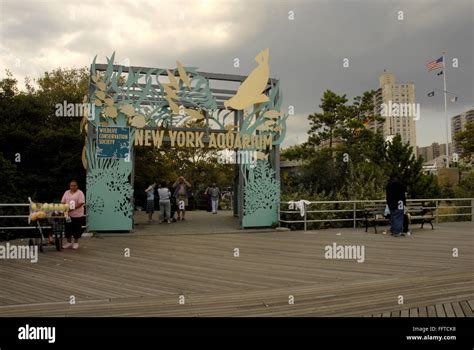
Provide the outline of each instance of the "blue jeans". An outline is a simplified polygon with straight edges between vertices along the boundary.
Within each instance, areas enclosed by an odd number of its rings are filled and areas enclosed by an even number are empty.
[[[390,215],[391,215],[390,219],[391,225],[390,231],[394,234],[401,234],[403,230],[403,228],[404,210],[397,209],[393,210],[390,210]]]
[[[212,211],[213,213],[217,213],[218,207],[218,198],[213,198],[211,199],[212,205]]]

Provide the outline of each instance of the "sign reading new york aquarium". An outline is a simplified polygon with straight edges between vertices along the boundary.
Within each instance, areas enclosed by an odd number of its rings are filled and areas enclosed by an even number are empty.
[[[213,148],[224,149],[243,149],[254,148],[260,150],[271,149],[273,141],[272,135],[251,135],[245,134],[241,135],[230,131],[223,133],[210,132],[207,144],[204,141],[206,133],[202,131],[188,131],[156,130],[135,130],[134,146],[153,146],[157,148],[161,147],[165,137],[168,137],[171,147]]]
[[[110,158],[119,159],[128,158],[130,151],[130,127],[113,127],[97,126],[97,147],[96,156],[99,158]]]

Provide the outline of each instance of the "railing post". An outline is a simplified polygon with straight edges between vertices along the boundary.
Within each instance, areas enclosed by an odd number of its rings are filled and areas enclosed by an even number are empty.
[[[474,199],[471,199],[471,221],[474,222]]]
[[[278,201],[278,211],[277,215],[278,219],[278,226],[280,229],[281,225],[281,203],[282,202]]]
[[[353,227],[355,230],[356,226],[356,202],[354,202],[353,205]]]
[[[307,217],[307,208],[305,203],[303,203],[304,213],[304,231],[308,230],[307,229],[307,221],[306,223]]]
[[[436,200],[435,203],[436,207],[435,211],[436,219],[436,224],[440,223],[439,222],[439,211],[438,204],[438,200]]]

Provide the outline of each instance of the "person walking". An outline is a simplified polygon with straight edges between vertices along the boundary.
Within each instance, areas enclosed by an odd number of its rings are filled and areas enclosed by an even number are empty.
[[[174,191],[174,195],[176,199],[177,205],[177,221],[185,220],[185,208],[188,204],[188,199],[190,195],[190,190],[191,186],[189,182],[183,177],[185,176],[180,176],[173,185]]]
[[[146,213],[148,214],[148,222],[150,223],[152,222],[152,218],[154,211],[155,202],[154,201],[155,194],[156,182],[154,182],[144,191],[147,195]]]
[[[403,235],[404,209],[406,204],[405,187],[395,175],[390,180],[386,187],[386,199],[388,207],[390,211],[390,218],[391,226],[390,230],[392,235],[397,237]]]
[[[171,223],[171,193],[165,183],[161,183],[160,187],[158,190],[159,201],[160,211],[160,219],[161,219],[160,223],[162,223],[166,221],[168,224]]]
[[[209,188],[212,186],[208,186],[205,191],[204,193],[204,197],[206,201],[206,211],[208,212],[212,212],[212,205],[211,196],[209,192]]]
[[[175,222],[177,221],[175,215],[176,217],[177,208],[177,204],[175,196],[172,194],[170,198],[171,208],[171,222]],[[171,182],[168,187],[169,188],[173,188],[173,183]]]
[[[212,211],[213,214],[217,214],[219,199],[220,195],[220,191],[215,182],[206,190],[206,194],[209,196],[210,196],[211,201]]]
[[[66,221],[65,226],[65,236],[67,240],[67,243],[63,245],[63,249],[67,249],[71,248],[75,250],[79,249],[79,240],[82,234],[82,227],[83,223],[84,211],[85,198],[84,194],[78,187],[78,183],[76,180],[72,180],[69,185],[70,189],[64,193],[62,198],[61,203],[70,205],[67,214],[70,218],[70,222]],[[74,244],[72,241],[72,236],[74,239]]]

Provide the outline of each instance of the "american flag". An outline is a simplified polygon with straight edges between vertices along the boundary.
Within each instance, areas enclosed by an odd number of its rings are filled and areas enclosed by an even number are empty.
[[[443,56],[442,56],[436,60],[428,62],[426,65],[426,69],[429,71],[435,70],[437,69],[441,69],[443,66]]]

